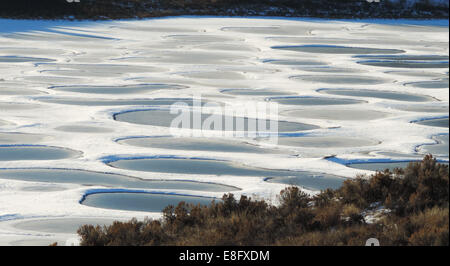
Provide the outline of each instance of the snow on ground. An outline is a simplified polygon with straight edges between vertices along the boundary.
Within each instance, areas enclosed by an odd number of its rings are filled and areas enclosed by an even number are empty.
[[[244,194],[276,202],[276,195],[286,185],[264,182],[264,177],[225,176],[153,173],[113,168],[104,163],[102,158],[114,156],[128,157],[159,156],[197,157],[229,161],[241,165],[271,169],[309,171],[351,177],[368,171],[353,169],[323,158],[334,155],[342,159],[403,159],[414,153],[419,145],[436,143],[432,136],[448,133],[448,128],[425,126],[409,122],[427,118],[448,117],[448,88],[423,88],[404,85],[413,82],[436,80],[448,80],[448,68],[430,68],[420,69],[380,67],[358,64],[361,58],[354,58],[355,54],[310,53],[271,48],[275,46],[312,44],[404,50],[398,55],[435,55],[448,56],[448,21],[392,21],[384,20],[352,21],[348,20],[288,19],[207,18],[185,17],[133,21],[129,20],[100,22],[33,21],[0,20],[0,133],[20,133],[37,134],[45,137],[34,143],[16,143],[61,147],[82,152],[81,156],[58,160],[28,160],[0,161],[0,169],[15,168],[55,168],[78,169],[121,174],[147,179],[190,180],[237,186],[243,190],[232,192],[237,195]],[[305,133],[309,136],[365,139],[374,144],[368,146],[318,147],[273,146],[250,139],[242,140],[263,147],[278,148],[287,152],[271,153],[239,153],[180,150],[129,146],[116,143],[116,139],[137,136],[170,136],[169,128],[114,121],[113,115],[124,111],[149,108],[146,106],[83,106],[52,103],[41,99],[116,99],[187,98],[200,94],[204,100],[232,104],[246,104],[264,101],[268,97],[222,94],[221,90],[234,88],[245,89],[272,89],[282,91],[291,96],[311,96],[363,100],[357,104],[329,106],[305,106],[279,105],[280,114],[290,110],[348,110],[352,111],[367,110],[383,112],[385,116],[371,120],[337,120],[295,117],[280,115],[280,120],[310,124],[320,127]],[[0,245],[34,244],[41,245],[57,241],[63,244],[77,244],[77,236],[73,233],[48,231],[17,226],[20,222],[44,219],[84,219],[88,222],[98,219],[158,218],[161,214],[95,208],[78,204],[87,190],[103,187],[87,187],[78,185],[17,181],[0,179]],[[57,86],[92,85],[106,86],[135,85],[149,83],[182,85],[181,89],[165,89],[116,94],[102,94],[71,92]],[[321,88],[342,88],[378,90],[429,96],[434,101],[422,102],[401,101],[382,98],[332,95],[321,92]],[[336,84],[332,82],[315,82],[290,78],[291,76],[344,75],[375,78],[380,81],[373,84]],[[319,67],[308,65],[299,66],[264,63],[271,59],[321,62]],[[170,192],[187,195],[221,197],[223,193],[181,190],[147,190],[157,192]],[[410,107],[444,107],[445,112],[405,111],[396,107],[400,105]],[[90,126],[101,130],[84,133],[57,130],[65,126]],[[349,70],[343,73],[316,72],[323,71],[323,67]],[[377,152],[388,152],[406,155],[389,158]],[[47,187],[45,192],[25,189],[30,186]],[[32,62],[26,62],[29,57],[40,58]],[[4,144],[0,134],[0,147]],[[448,156],[440,159],[448,162]]]

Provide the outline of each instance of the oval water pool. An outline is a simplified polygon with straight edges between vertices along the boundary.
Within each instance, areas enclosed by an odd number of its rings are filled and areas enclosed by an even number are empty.
[[[77,157],[81,155],[80,152],[64,148],[45,146],[0,146],[0,161],[8,161],[31,160],[55,160],[71,158]]]
[[[166,207],[170,205],[177,206],[179,202],[183,202],[193,204],[210,205],[214,199],[212,198],[189,196],[142,193],[100,193],[96,194],[92,194],[85,197],[81,204],[87,206],[98,208],[132,211],[155,212],[161,212]]]
[[[174,128],[203,129],[209,130],[245,132],[250,131],[255,131],[250,129],[252,125],[258,125],[259,132],[265,132],[270,130],[272,121],[268,120],[261,121],[253,118],[242,118],[223,116],[218,115],[219,120],[218,125],[214,124],[209,124],[204,128],[206,122],[210,119],[211,115],[207,114],[202,114],[187,110],[186,111],[186,117],[188,117],[189,123],[185,124],[176,124]],[[176,120],[179,114],[171,114],[169,110],[146,110],[142,111],[133,111],[121,113],[114,115],[114,119],[118,121],[131,123],[135,124],[156,126],[165,127],[173,127],[172,122]],[[278,121],[278,132],[286,132],[305,131],[319,128],[318,126],[307,124],[294,122]],[[200,121],[199,125],[194,125],[191,121],[195,121],[193,116],[198,116]],[[232,128],[226,127],[226,122],[229,118],[231,122]],[[258,124],[262,121],[265,125],[265,128],[261,129]],[[242,119],[243,120],[242,124],[243,128],[238,127],[238,121]]]

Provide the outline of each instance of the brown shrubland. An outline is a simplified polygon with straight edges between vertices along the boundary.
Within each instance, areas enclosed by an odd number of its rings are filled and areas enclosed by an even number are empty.
[[[245,196],[237,199],[231,194],[224,195],[221,201],[212,202],[210,206],[190,205],[182,202],[176,206],[168,206],[163,211],[163,219],[139,221],[135,219],[128,222],[116,222],[110,226],[83,225],[77,232],[82,238],[81,245],[91,246],[120,245],[132,246],[153,245],[322,245],[330,246],[347,245],[363,246],[368,238],[377,238],[382,245],[449,245],[449,173],[447,165],[437,163],[431,156],[426,156],[421,162],[411,163],[404,169],[397,169],[393,172],[388,171],[378,172],[372,176],[346,180],[340,189],[334,190],[328,189],[313,197],[306,194],[296,187],[289,187],[279,193],[279,205],[275,206],[261,200],[253,200]],[[372,223],[366,223],[363,213],[379,207],[389,210]]]

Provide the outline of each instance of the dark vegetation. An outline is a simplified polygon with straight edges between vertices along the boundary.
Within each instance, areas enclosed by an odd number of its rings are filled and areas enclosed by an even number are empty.
[[[369,2],[365,0],[242,0],[79,0],[80,2],[68,2],[68,0],[0,0],[0,17],[17,18],[31,18],[56,19],[60,18],[81,19],[103,19],[136,18],[185,15],[257,16],[270,16],[315,17],[344,18],[365,18],[369,17],[386,18],[448,18],[448,6],[433,5],[430,0],[423,0],[411,6],[407,6],[407,1],[399,1],[395,3],[385,0],[378,2]]]
[[[439,164],[432,156],[427,156],[420,162],[412,163],[404,169],[396,169],[393,173],[389,171],[379,172],[368,178],[362,176],[352,180],[345,181],[342,187],[336,190],[325,190],[312,198],[295,187],[288,187],[279,194],[279,206],[274,206],[264,201],[256,201],[243,196],[237,201],[232,194],[224,195],[222,201],[214,202],[209,206],[195,206],[182,203],[175,207],[170,205],[163,210],[163,219],[139,221],[134,219],[128,222],[116,222],[110,226],[100,226],[84,225],[78,231],[84,246],[124,245],[131,246],[154,245],[333,245],[364,245],[368,238],[377,238],[382,245],[418,245],[422,246],[437,245],[449,246],[449,170],[447,165]],[[372,223],[365,220],[365,213],[373,211],[378,207],[384,207],[385,213]]]

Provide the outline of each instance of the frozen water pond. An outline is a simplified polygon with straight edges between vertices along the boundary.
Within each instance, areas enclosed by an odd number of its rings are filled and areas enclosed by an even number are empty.
[[[170,64],[174,63],[178,64],[197,65],[195,64],[210,65],[238,65],[238,60],[243,60],[247,58],[243,55],[237,55],[230,53],[223,52],[219,54],[212,52],[199,52],[193,51],[189,52],[173,51],[174,52],[161,51],[161,53],[154,57],[149,56],[147,57],[127,57],[116,59],[117,62],[137,63],[154,62],[162,64]],[[156,68],[154,72],[159,72]]]
[[[170,35],[165,37],[170,40],[174,40],[178,41],[183,44],[195,43],[221,43],[231,41],[239,41],[243,39],[238,38],[225,36],[217,35],[210,35],[207,34],[203,35]]]
[[[0,56],[0,63],[18,63],[37,62],[52,62],[56,60],[44,58],[27,57],[15,56]]]
[[[193,204],[210,205],[213,200],[212,198],[189,196],[173,195],[138,193],[100,193],[88,195],[83,201],[82,204],[90,207],[123,210],[154,212],[160,212],[169,205],[176,206],[182,201],[186,203]]]
[[[323,66],[319,67],[302,67],[297,69],[302,69],[300,70],[309,72],[326,73],[337,73],[342,74],[347,73],[345,74],[352,73],[359,73],[364,72],[363,70],[351,68],[333,67],[326,66]],[[351,75],[350,78],[352,77]]]
[[[35,95],[42,94],[44,93],[36,90],[21,89],[11,88],[10,88],[0,88],[0,95]],[[0,84],[1,86],[1,82]]]
[[[77,157],[81,154],[79,152],[67,149],[55,147],[39,146],[0,146],[0,161],[10,161],[33,160],[57,160]]]
[[[210,43],[208,44],[200,44],[196,46],[194,46],[198,49],[204,49],[209,51],[212,50],[225,51],[246,52],[257,52],[261,50],[253,46],[242,43],[237,44],[235,43]]]
[[[177,103],[181,103],[189,106],[193,106],[193,102],[192,98],[186,98],[148,99],[127,99],[129,100],[119,99],[114,100],[112,99],[97,99],[69,98],[47,98],[37,98],[40,102],[54,103],[66,105],[92,106],[123,106],[132,105],[155,106],[166,106],[171,105]]]
[[[49,192],[64,191],[68,189],[62,186],[51,184],[53,183],[51,183],[47,184],[33,185],[23,187],[22,186],[21,191],[32,192]]]
[[[271,149],[266,149],[259,147],[259,146],[244,142],[240,142],[236,140],[232,140],[208,138],[194,138],[172,137],[139,137],[137,138],[131,138],[119,140],[119,143],[133,146],[142,147],[155,148],[179,150],[189,150],[221,152],[255,153],[279,153],[282,152]]]
[[[14,133],[4,133],[0,132],[0,145],[9,144],[30,144],[34,143],[39,142],[45,139],[45,136],[32,134]]]
[[[171,189],[192,190],[201,191],[224,192],[238,190],[236,187],[227,186],[213,183],[182,181],[156,180],[145,180],[137,178],[115,174],[79,170],[61,169],[2,169],[0,172],[0,179],[6,179],[37,182],[60,183],[69,183],[87,186],[101,186],[112,187],[154,189]]]
[[[358,59],[366,59],[358,62],[360,64],[372,66],[384,67],[397,68],[449,68],[448,56],[438,55],[375,55],[373,56],[356,56]]]
[[[229,80],[227,79],[234,80],[241,80],[246,79],[244,75],[238,72],[228,71],[218,71],[210,72],[212,71],[209,71],[205,72],[195,72],[179,73],[179,75],[189,78],[198,79],[218,79]]]
[[[324,148],[334,148],[351,147],[372,146],[377,145],[380,143],[374,140],[366,139],[351,137],[285,137],[283,138],[279,138],[278,143],[281,145],[299,147],[306,147],[313,148],[311,147]]]
[[[448,80],[430,81],[424,81],[418,82],[406,83],[405,85],[419,88],[432,89],[436,89],[449,88],[449,80],[447,79]]]
[[[380,49],[376,48],[354,47],[341,46],[329,45],[301,45],[297,46],[277,46],[271,47],[274,49],[292,51],[308,53],[332,54],[391,54],[404,53],[404,51],[397,49]]]
[[[417,102],[421,102],[432,101],[435,100],[431,97],[423,95],[412,94],[408,93],[402,93],[391,91],[370,90],[364,89],[365,90],[347,89],[321,89],[320,92],[328,94],[337,95],[347,96],[362,97],[367,97],[384,99],[400,101]]]
[[[406,105],[396,105],[392,107],[394,108],[405,111],[416,112],[436,113],[448,113],[449,111],[449,106],[447,105],[435,105],[437,104],[431,105],[427,104],[427,105],[422,104],[416,105],[418,104],[411,105],[413,104],[410,104]]]
[[[42,92],[37,90],[31,89],[22,88],[22,84],[18,82],[0,82],[0,95],[34,95],[45,94]]]
[[[378,78],[372,78],[372,77],[357,75],[359,76],[347,75],[303,75],[299,76],[292,76],[291,78],[295,80],[299,80],[304,81],[317,83],[338,84],[351,84],[372,85],[385,83],[388,81]]]
[[[155,19],[107,21],[42,21],[0,20],[18,30],[0,28],[0,245],[47,244],[57,241],[63,244],[74,237],[78,226],[85,223],[108,223],[112,220],[149,217],[156,218],[165,206],[184,200],[209,204],[212,198],[220,198],[227,192],[275,201],[279,191],[290,184],[300,186],[307,194],[326,188],[338,188],[346,178],[352,178],[362,171],[351,167],[378,169],[397,166],[393,164],[354,164],[349,167],[330,162],[329,158],[367,158],[376,162],[416,161],[429,151],[445,161],[448,157],[448,26],[434,26],[427,21],[385,20],[379,25],[377,21],[262,18],[179,17]],[[171,105],[178,102],[177,111],[189,111],[191,122],[201,109],[200,124],[212,125],[211,115],[228,118],[235,124],[238,118],[244,120],[245,128],[257,121],[258,114],[250,110],[241,113],[240,107],[251,108],[264,104],[276,105],[278,110],[269,116],[263,134],[228,131],[206,130],[207,136],[194,138],[198,128],[190,126],[172,131],[171,125],[180,114],[170,114]],[[279,121],[279,134],[268,132],[271,121]],[[199,105],[193,103],[193,96],[201,101]],[[263,137],[277,136],[277,142]]]
[[[354,56],[357,58],[367,58],[381,60],[386,60],[405,61],[438,61],[449,60],[449,56],[441,55],[370,55],[368,56]]]
[[[44,84],[55,85],[62,84],[66,84],[70,81],[73,84],[81,83],[82,82],[82,78],[72,77],[68,77],[50,76],[41,75],[37,76],[25,76],[20,78],[19,80],[27,81],[32,82],[35,84],[37,83]]]
[[[164,127],[172,127],[172,122],[180,114],[171,114],[169,110],[148,110],[144,111],[133,111],[121,113],[115,115],[115,120],[125,122],[136,124],[157,126]],[[288,132],[303,131],[317,129],[318,127],[314,125],[292,122],[278,121],[278,128],[279,132]],[[196,113],[201,117],[201,122],[200,127],[195,127],[194,123],[189,123],[189,125],[183,125],[192,129],[201,129],[205,121],[212,115]],[[259,120],[252,118],[242,118],[244,121],[244,129],[249,131],[251,123],[252,124],[258,125]],[[223,118],[220,120],[222,121],[221,130],[232,130],[225,127],[227,116],[218,116]],[[238,131],[237,122],[235,121],[239,118],[233,117],[233,129]],[[190,121],[194,121],[195,112],[190,112]],[[266,119],[266,128],[270,129],[270,121]],[[219,130],[216,128],[206,128],[209,130]],[[180,129],[182,125],[177,125]]]
[[[371,110],[360,110],[356,111],[353,109],[339,109],[327,108],[325,109],[309,109],[295,110],[285,111],[281,113],[284,116],[288,116],[302,118],[307,118],[329,120],[345,120],[366,121],[378,119],[388,117],[390,114],[382,112]]]
[[[269,59],[271,60],[265,60],[264,63],[279,65],[296,66],[309,66],[326,65],[326,63],[318,61],[310,60],[283,60],[277,59],[279,60],[273,59]]]
[[[327,105],[325,106],[332,105],[340,105],[355,104],[364,103],[364,101],[360,100],[340,98],[315,97],[273,97],[268,100],[272,101],[285,105],[295,105],[316,106],[314,105],[322,106]]]
[[[440,73],[433,72],[419,71],[388,71],[384,73],[386,73],[396,75],[406,76],[415,77],[420,77],[437,78],[441,78],[448,77],[447,75]]]
[[[405,61],[385,60],[369,60],[365,61],[359,61],[358,63],[363,65],[374,66],[382,67],[401,68],[449,68],[449,64],[448,62],[444,62],[422,61]]]
[[[51,89],[55,90],[73,92],[81,93],[104,94],[124,94],[143,93],[160,90],[176,90],[184,88],[183,86],[166,84],[143,84],[139,85],[117,86],[59,86],[51,87]]]
[[[36,219],[19,222],[13,225],[17,229],[28,231],[33,231],[51,233],[59,233],[72,234],[78,230],[81,226],[87,224],[104,226],[102,225],[111,225],[114,221],[114,219],[96,218],[52,218],[50,219]]]
[[[446,118],[428,119],[416,122],[415,123],[422,125],[434,127],[438,127],[449,128],[449,119],[448,117]]]
[[[227,31],[236,32],[250,34],[277,35],[307,35],[309,30],[308,28],[299,27],[279,26],[261,26],[257,27],[224,27],[220,30]]]
[[[115,131],[112,129],[101,127],[92,126],[76,125],[67,125],[65,126],[61,126],[54,129],[56,130],[65,132],[82,133],[107,133]]]
[[[165,70],[158,67],[145,66],[129,65],[105,64],[42,64],[38,67],[42,68],[41,73],[54,75],[88,77],[108,77],[112,75],[121,75],[135,73],[142,73],[161,72]]]
[[[225,94],[236,95],[259,96],[267,96],[282,95],[289,94],[289,93],[278,90],[270,89],[228,89],[226,90],[222,90],[221,92]]]

